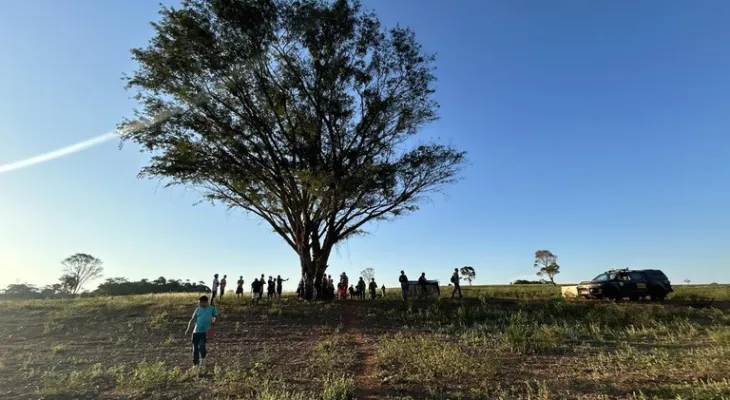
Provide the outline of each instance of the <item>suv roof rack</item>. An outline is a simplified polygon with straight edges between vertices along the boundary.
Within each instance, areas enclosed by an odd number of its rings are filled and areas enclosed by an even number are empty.
[[[606,271],[609,273],[629,272],[629,268],[619,268],[615,269],[613,269]]]

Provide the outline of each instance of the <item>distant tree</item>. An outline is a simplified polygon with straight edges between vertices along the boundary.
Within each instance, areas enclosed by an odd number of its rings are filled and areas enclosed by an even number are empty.
[[[40,292],[43,297],[46,298],[61,297],[59,296],[67,295],[69,292],[65,289],[61,283],[55,283],[57,284],[49,285],[43,287]]]
[[[135,142],[152,155],[149,164],[140,171],[140,176],[163,179],[167,184],[198,188],[208,200],[252,213],[270,225],[297,254],[308,286],[320,287],[332,251],[338,243],[363,233],[369,221],[393,219],[416,210],[427,195],[455,181],[465,159],[465,153],[447,145],[434,142],[415,143],[412,138],[428,123],[438,119],[435,93],[434,56],[425,52],[410,29],[397,26],[386,31],[374,13],[364,11],[356,0],[255,0],[187,0],[174,7],[163,6],[147,46],[131,50],[138,67],[126,81],[142,105],[134,120],[120,124],[123,138]]]
[[[64,275],[60,279],[63,286],[73,295],[78,294],[85,284],[90,280],[96,279],[101,277],[103,273],[102,261],[90,255],[82,253],[77,253],[67,258],[62,261]]]
[[[2,294],[2,298],[13,299],[31,299],[40,298],[40,293],[37,287],[34,285],[23,283],[18,283],[14,284],[11,284],[6,287]]]
[[[686,278],[682,281],[686,284],[690,284],[691,283],[690,279]]]
[[[476,274],[475,269],[471,266],[465,266],[460,269],[460,273],[471,286],[473,280],[475,279]]]
[[[110,278],[98,286],[94,294],[103,295],[124,295],[139,294],[162,293],[201,293],[210,292],[210,289],[202,282],[196,284],[192,283],[188,280],[184,281],[173,279],[165,279],[161,277],[153,281],[142,279],[139,281],[130,281],[124,278]],[[163,279],[165,283],[160,283]]]
[[[519,285],[536,284],[552,284],[551,282],[543,279],[537,281],[533,281],[521,279],[517,279],[509,284]]]
[[[537,276],[547,276],[551,283],[555,284],[554,279],[555,275],[559,274],[560,271],[560,267],[557,262],[558,257],[549,250],[539,250],[535,252],[535,258],[534,267],[539,269]]]
[[[367,268],[363,270],[362,270],[360,274],[366,282],[370,282],[372,278],[376,277],[375,276],[375,273],[373,268]]]
[[[74,290],[78,285],[78,280],[75,276],[68,274],[63,274],[59,279],[60,284],[62,291],[66,292],[70,294],[74,294]]]

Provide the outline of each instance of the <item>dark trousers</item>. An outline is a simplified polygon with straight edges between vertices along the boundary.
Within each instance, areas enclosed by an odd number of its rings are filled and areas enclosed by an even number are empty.
[[[452,292],[451,299],[452,297],[452,300],[458,291],[459,299],[463,298],[462,297],[462,293],[460,287],[460,285],[454,285],[454,288]]]
[[[409,294],[409,286],[406,284],[402,284],[401,286],[403,299],[407,299]]]
[[[219,297],[222,298],[225,292],[225,286],[221,286],[220,288],[220,292]]]
[[[200,358],[205,358],[207,354],[206,345],[206,332],[200,333],[193,333],[192,337],[193,357],[193,364],[198,365]]]
[[[213,290],[211,293],[211,295],[210,304],[213,305],[215,299],[217,294],[217,290]]]

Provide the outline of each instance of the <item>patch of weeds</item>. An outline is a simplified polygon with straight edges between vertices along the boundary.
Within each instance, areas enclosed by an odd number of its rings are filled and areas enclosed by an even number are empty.
[[[145,391],[163,388],[173,383],[181,380],[186,374],[178,367],[170,369],[163,361],[153,362],[141,362],[133,369],[129,375],[118,375],[117,384],[121,387],[138,391]]]
[[[167,338],[164,343],[166,345],[173,345],[175,342],[175,336],[171,334],[167,337]]]
[[[716,327],[707,331],[712,341],[719,345],[724,346],[730,346],[730,328],[726,327]]]
[[[58,373],[53,371],[44,373],[39,379],[39,391],[42,396],[56,395],[78,395],[92,392],[98,388],[102,382],[107,376],[100,364],[95,364],[88,370],[73,371],[68,374]]]
[[[53,320],[49,320],[44,323],[44,326],[43,335],[48,335],[52,333],[60,330],[63,329],[64,325],[58,322]]]
[[[215,371],[214,378],[218,389],[239,397],[236,398],[251,398],[271,400],[310,400],[312,397],[301,391],[289,390],[286,384],[281,377],[269,376],[263,377],[257,376],[246,370],[235,367],[224,370],[220,369]]]
[[[169,315],[165,310],[153,312],[152,309],[147,317],[147,324],[150,329],[154,331],[162,329],[169,319]]]
[[[52,345],[51,349],[53,354],[56,354],[65,352],[67,349],[67,345],[59,343],[57,344]]]
[[[322,375],[338,371],[349,368],[355,364],[355,353],[342,336],[333,335],[318,342],[315,347],[313,360],[311,365]]]
[[[262,351],[256,353],[255,356],[251,359],[249,371],[253,376],[257,376],[261,377],[266,376],[271,372],[274,367],[276,358],[274,352],[268,347],[264,347]]]
[[[270,306],[267,312],[271,315],[281,316],[283,313],[283,308],[281,303],[279,302],[273,302]]]
[[[323,382],[323,384],[321,396],[322,400],[349,400],[354,399],[355,389],[355,383],[353,378],[348,376],[342,376],[328,375]]]
[[[379,374],[383,379],[398,382],[407,382],[431,385],[446,385],[450,382],[458,382],[476,379],[484,379],[492,376],[495,363],[491,360],[483,347],[466,346],[459,342],[448,338],[432,335],[399,333],[390,338],[382,339],[377,351]]]
[[[525,312],[520,311],[512,316],[509,323],[500,337],[500,341],[501,347],[512,352],[521,354],[542,353],[555,350],[562,346],[563,340],[560,330],[556,325],[540,324],[534,321],[529,320]]]
[[[634,394],[632,398],[635,400],[662,400],[666,399],[683,400],[730,400],[730,381],[726,380],[718,381],[706,380],[708,381],[700,381],[689,384],[672,384],[644,390]]]

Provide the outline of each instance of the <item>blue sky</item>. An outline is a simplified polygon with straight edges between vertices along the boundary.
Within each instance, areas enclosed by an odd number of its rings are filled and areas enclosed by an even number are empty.
[[[332,274],[347,271],[352,277],[365,267],[374,267],[379,282],[394,286],[400,269],[446,281],[454,266],[474,265],[478,283],[505,283],[519,277],[534,277],[533,252],[544,247],[558,253],[563,271],[557,281],[568,282],[592,277],[608,267],[663,268],[674,281],[729,282],[730,278],[726,251],[730,237],[728,204],[730,169],[730,51],[729,1],[458,1],[451,5],[435,0],[366,1],[389,27],[397,23],[413,27],[426,51],[438,53],[438,92],[441,120],[423,129],[422,138],[437,138],[469,151],[470,164],[461,181],[424,205],[421,211],[394,222],[370,225],[371,235],[344,243],[330,261]],[[158,276],[209,280],[213,272],[250,279],[262,273],[298,277],[297,256],[276,234],[253,217],[207,205],[192,206],[199,198],[193,191],[162,189],[157,182],[135,179],[147,156],[128,144],[120,151],[114,141],[70,156],[0,175],[0,286],[18,281],[50,284],[60,275],[60,260],[76,252],[88,252],[104,260],[107,277],[154,278]],[[134,106],[119,77],[135,68],[127,50],[145,44],[152,32],[147,22],[157,17],[156,2],[66,0],[4,3],[0,27],[0,166],[109,132]]]

